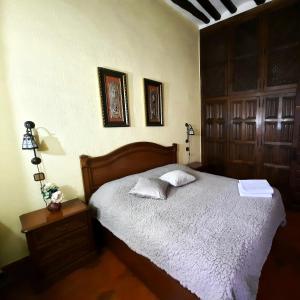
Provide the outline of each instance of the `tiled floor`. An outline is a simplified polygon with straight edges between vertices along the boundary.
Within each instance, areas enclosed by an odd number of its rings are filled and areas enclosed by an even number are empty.
[[[70,299],[75,300],[79,299],[90,300],[157,300],[156,296],[119,261],[109,250],[105,250],[100,257],[91,263],[73,272],[53,285],[43,293],[39,294],[35,294],[28,283],[26,278],[7,291],[6,296],[2,295],[0,299],[23,300],[32,299],[59,300]],[[260,284],[258,298],[260,300],[295,300],[300,299],[300,213],[294,212],[288,212],[288,225],[284,228],[279,229],[270,254],[268,259],[263,269]]]

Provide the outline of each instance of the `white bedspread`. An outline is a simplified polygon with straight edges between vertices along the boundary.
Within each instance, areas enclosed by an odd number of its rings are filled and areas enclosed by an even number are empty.
[[[280,194],[275,188],[273,198],[254,198],[240,197],[238,193],[237,180],[194,171],[184,166],[172,164],[110,182],[99,188],[92,196],[90,204],[97,208],[99,221],[115,235],[122,240],[134,251],[148,258],[154,263],[173,277],[203,300],[236,299],[240,300],[255,299],[262,267],[270,250],[273,238],[279,225],[285,221],[285,213]],[[128,194],[129,190],[133,187],[139,176],[150,177],[156,177],[175,169],[185,170],[197,177],[197,181],[182,187],[170,187],[167,200],[154,200],[138,197]]]

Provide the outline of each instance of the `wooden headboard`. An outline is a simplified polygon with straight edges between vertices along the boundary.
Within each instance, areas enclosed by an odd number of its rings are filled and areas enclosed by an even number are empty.
[[[80,159],[83,181],[85,197],[85,200],[88,201],[93,193],[102,185],[107,182],[129,175],[145,171],[150,169],[168,164],[177,162],[177,144],[167,147],[158,144],[147,142],[137,142],[123,146],[106,155],[96,157],[92,157],[85,155],[81,155]]]

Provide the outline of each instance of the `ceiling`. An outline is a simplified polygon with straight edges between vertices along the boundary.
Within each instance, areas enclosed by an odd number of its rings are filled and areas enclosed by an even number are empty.
[[[190,20],[197,25],[200,30],[206,27],[229,18],[238,14],[246,11],[273,0],[165,0],[171,7]]]

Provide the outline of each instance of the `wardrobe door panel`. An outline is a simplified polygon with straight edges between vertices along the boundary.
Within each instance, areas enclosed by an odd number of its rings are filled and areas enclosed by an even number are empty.
[[[295,84],[298,81],[300,72],[300,46],[291,46],[293,47],[288,47],[284,49],[276,49],[272,51],[268,54],[267,73],[267,86],[270,87],[282,86],[291,84]]]
[[[290,114],[294,113],[295,117],[293,137],[293,144],[291,172],[290,181],[291,191],[290,200],[292,206],[295,207],[300,208],[300,82],[299,82],[296,96],[295,105],[295,110],[291,109],[287,103],[288,108],[291,112]]]
[[[225,146],[226,148],[226,146],[224,142],[205,140],[204,143],[205,149],[204,156],[205,162],[208,162],[204,165],[209,166],[223,166],[225,162],[224,163],[224,159],[226,152]]]
[[[269,47],[272,49],[279,47],[290,45],[296,43],[300,42],[300,25],[299,21],[300,17],[300,4],[296,4],[283,9],[277,10],[268,14],[267,18],[268,26],[268,35]]]
[[[203,60],[200,62],[205,66],[210,66],[225,62],[227,58],[227,33],[223,31],[218,31],[213,33],[212,33],[203,37],[201,35],[201,52]]]
[[[265,144],[264,149],[264,165],[269,167],[273,167],[271,166],[272,164],[274,168],[276,164],[278,168],[284,169],[288,169],[290,165],[290,160],[292,153],[292,148],[288,146],[283,145],[281,146],[277,146]]]
[[[233,61],[232,90],[234,92],[246,91],[253,90],[257,90],[258,86],[258,58],[257,56],[251,57],[236,59]]]
[[[279,189],[281,193],[286,194],[289,188],[289,183],[290,169],[288,168],[275,168],[272,166],[268,166],[266,163],[263,167],[263,174],[262,178],[267,179],[269,183]]]
[[[293,144],[293,139],[295,116],[295,93],[288,93],[286,94],[272,95],[265,97],[263,111],[263,124],[264,132],[262,142],[263,157],[262,168],[262,172],[261,176],[269,180],[271,184],[281,188],[287,189],[289,184],[290,176],[289,176],[294,153]]]
[[[223,166],[225,162],[226,152],[226,127],[227,105],[227,100],[213,100],[211,101],[206,101],[203,105],[203,159],[206,165],[219,165]]]
[[[225,78],[226,70],[224,64],[217,64],[219,65],[209,66],[203,69],[202,74],[202,88],[204,96],[209,97],[215,97],[222,96],[226,94],[226,85]]]
[[[259,111],[259,98],[254,98],[246,99],[230,99],[229,104],[230,109],[229,112],[229,135],[228,150],[227,175],[231,177],[242,178],[252,178],[256,176],[258,159],[257,154],[258,129]]]
[[[237,25],[233,30],[233,40],[231,54],[231,72],[232,88],[231,92],[237,92],[254,91],[258,89],[259,67],[259,45],[260,47],[259,38],[259,22],[258,18],[245,22]]]
[[[257,18],[238,24],[234,29],[234,43],[235,41],[234,50],[234,55],[235,57],[239,57],[247,55],[256,55],[258,51],[258,18]]]
[[[291,85],[296,85],[299,79],[300,67],[300,3],[268,14],[266,18],[267,34],[266,70],[266,75],[265,88],[282,88]]]
[[[201,34],[201,82],[203,95],[206,97],[216,97],[228,95],[227,94],[227,34],[225,30],[221,31],[214,32],[208,35],[202,36]]]

